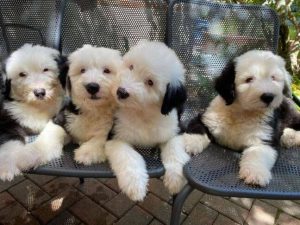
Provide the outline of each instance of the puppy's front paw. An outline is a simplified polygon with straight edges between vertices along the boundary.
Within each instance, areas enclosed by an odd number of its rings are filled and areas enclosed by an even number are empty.
[[[242,179],[248,184],[258,185],[263,187],[267,185],[270,181],[272,177],[270,170],[266,168],[262,167],[258,167],[254,165],[244,165],[246,166],[241,166],[239,173],[239,178]]]
[[[297,143],[296,139],[297,133],[298,132],[293,129],[289,128],[285,128],[281,137],[280,140],[282,146],[290,148],[291,147],[299,145],[299,143]]]
[[[163,183],[164,181],[164,184],[172,195],[179,193],[183,187],[187,182],[187,181],[184,176],[177,173],[172,172],[167,170],[164,176]]]
[[[121,190],[133,201],[143,201],[147,193],[147,187],[148,177],[146,176],[140,176],[137,174],[129,174],[129,173],[125,176],[121,176],[123,177],[118,178],[118,182]]]
[[[210,140],[206,134],[202,135],[196,134],[189,134],[185,133],[183,135],[185,147],[186,152],[190,154],[196,154],[200,153],[209,145],[210,141]]]
[[[88,146],[83,145],[76,149],[75,152],[75,161],[79,163],[81,163],[85,165],[90,165],[94,163],[98,163],[103,162],[106,160],[106,157],[103,150],[99,148],[100,149],[93,149]]]
[[[16,176],[21,174],[21,172],[18,168],[16,164],[13,162],[1,162],[0,160],[0,180],[6,181],[10,181]]]

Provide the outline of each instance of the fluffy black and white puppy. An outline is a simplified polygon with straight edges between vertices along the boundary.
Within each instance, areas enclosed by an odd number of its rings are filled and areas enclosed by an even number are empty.
[[[185,182],[182,172],[182,167],[189,158],[188,154],[184,150],[183,142],[182,138],[176,135],[180,132],[178,115],[179,111],[186,99],[184,68],[174,51],[169,48],[163,43],[143,40],[133,47],[125,54],[123,58],[125,66],[119,75],[119,81],[116,82],[112,90],[119,107],[115,115],[115,121],[112,133],[114,138],[106,143],[105,151],[112,168],[117,178],[121,190],[134,201],[141,201],[145,197],[147,192],[148,176],[144,159],[134,148],[134,146],[147,147],[160,147],[162,160],[166,170],[164,178],[164,183],[169,189],[171,193],[177,193]]]
[[[104,146],[113,124],[113,116],[116,106],[115,101],[111,93],[111,86],[123,61],[120,52],[116,50],[88,45],[85,45],[69,55],[66,64],[68,68],[66,86],[67,94],[70,100],[62,109],[58,115],[54,118],[53,123],[49,124],[40,135],[35,143],[39,144],[35,146],[39,151],[44,153],[39,156],[39,162],[44,163],[62,154],[62,149],[65,142],[71,139],[74,142],[80,145],[75,151],[75,160],[81,164],[88,165],[105,161]],[[53,150],[43,151],[44,146],[52,145]],[[60,132],[56,125],[61,126],[66,132]],[[57,154],[53,154],[54,150]]]
[[[300,129],[300,116],[290,99],[286,97],[290,92],[290,76],[285,68],[285,63],[283,59],[269,51],[255,50],[251,50],[236,58],[226,66],[221,75],[216,79],[215,88],[219,95],[214,98],[204,113],[191,121],[188,128],[188,134],[184,134],[186,147],[186,151],[195,153],[200,152],[210,143],[208,135],[217,143],[235,150],[242,151],[242,155],[240,165],[239,177],[249,184],[253,184],[263,186],[267,185],[271,179],[271,170],[277,158],[277,153],[274,146],[280,143],[285,146],[300,146],[299,132],[295,131]]]
[[[41,132],[49,121],[59,110],[62,104],[63,96],[63,89],[61,84],[59,64],[60,58],[60,53],[54,49],[37,45],[26,44],[10,55],[5,64],[5,73],[1,80],[5,82],[4,101],[1,105],[0,112],[0,180],[10,180],[24,170],[28,169],[34,165],[37,159],[35,155],[27,148],[26,141],[26,137],[30,135],[35,135]]]

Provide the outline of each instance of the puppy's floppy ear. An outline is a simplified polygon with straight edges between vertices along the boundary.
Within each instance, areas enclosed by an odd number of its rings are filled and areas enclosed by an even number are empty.
[[[12,100],[11,96],[10,98],[11,86],[11,81],[10,79],[6,79],[8,78],[3,74],[1,74],[1,81],[2,79],[1,84],[2,82],[1,87],[2,94],[4,97],[4,99],[8,100]]]
[[[64,89],[66,88],[67,79],[67,75],[69,68],[67,57],[60,55],[54,60],[57,62],[59,70],[59,79],[61,84]]]
[[[292,98],[292,94],[291,85],[292,81],[291,80],[292,77],[286,69],[285,66],[285,62],[284,64],[283,70],[284,72],[284,86],[283,93],[286,97],[291,98]]]
[[[220,76],[216,79],[215,84],[215,88],[216,90],[223,99],[225,100],[226,104],[227,105],[228,105],[232,104],[236,96],[235,83],[234,84],[235,78],[235,65],[234,61],[230,61],[225,67],[222,72]]]
[[[289,73],[287,71],[286,73],[285,77],[286,75],[284,86],[283,93],[286,97],[291,98],[292,98],[291,82],[291,77]]]
[[[168,113],[171,112],[173,108],[179,108],[183,105],[187,98],[187,95],[186,90],[184,86],[181,82],[177,83],[175,85],[170,83],[167,84],[166,92],[164,97],[163,102],[161,109],[161,113],[164,115],[170,114]]]
[[[72,89],[70,78],[67,74],[66,79],[66,84],[65,88],[67,91],[67,93],[70,97],[71,93],[71,87]]]
[[[3,62],[2,65],[2,72],[3,70],[2,74],[0,71],[1,81],[1,92],[4,97],[4,99],[8,100],[12,100],[10,96],[11,88],[11,79],[8,79],[6,73],[6,62]]]

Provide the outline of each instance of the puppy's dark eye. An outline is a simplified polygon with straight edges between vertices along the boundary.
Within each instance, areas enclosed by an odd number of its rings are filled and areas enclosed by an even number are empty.
[[[44,68],[43,71],[44,72],[46,72],[50,70],[48,68]]]
[[[271,77],[273,81],[276,80],[276,76],[274,75],[271,76]]]
[[[26,77],[26,74],[24,72],[20,72],[19,75],[21,77]]]
[[[154,83],[153,82],[150,78],[148,81],[147,79],[147,83],[149,86],[153,86]]]
[[[250,83],[255,79],[253,77],[249,77],[245,80],[246,83]]]
[[[132,66],[131,64],[129,67],[130,70],[133,70],[134,68],[133,64]]]
[[[103,72],[109,74],[111,73],[110,69],[106,68],[105,68]]]
[[[79,71],[82,73],[85,73],[86,70],[83,68]]]

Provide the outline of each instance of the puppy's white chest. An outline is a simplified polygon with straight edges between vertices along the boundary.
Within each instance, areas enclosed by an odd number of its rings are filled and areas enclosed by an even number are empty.
[[[21,126],[28,128],[35,133],[40,133],[44,128],[48,122],[55,114],[55,112],[51,112],[46,110],[41,110],[21,104],[13,103],[6,103],[4,107],[9,111],[13,118],[14,118],[19,122]]]
[[[80,144],[87,141],[98,134],[99,132],[103,132],[108,134],[112,126],[112,116],[101,115],[93,114],[95,115],[89,114],[90,115],[80,114],[78,115],[69,113],[68,115],[67,113],[67,124],[66,126],[68,131],[74,140],[75,141]]]
[[[204,123],[208,128],[211,133],[215,139],[217,143],[235,150],[241,150],[246,147],[252,145],[261,144],[265,141],[270,141],[272,138],[272,133],[273,129],[268,124],[268,120],[270,119],[267,115],[260,117],[249,117],[246,115],[231,115],[226,111],[221,110],[219,109],[209,108],[204,114],[202,119]]]
[[[151,115],[143,114],[145,115],[119,111],[116,115],[117,120],[114,127],[114,139],[120,139],[134,145],[147,146],[154,146],[165,142],[176,135],[179,132],[177,116],[177,111],[173,110],[170,114],[166,116],[159,113],[158,111],[155,116]]]

